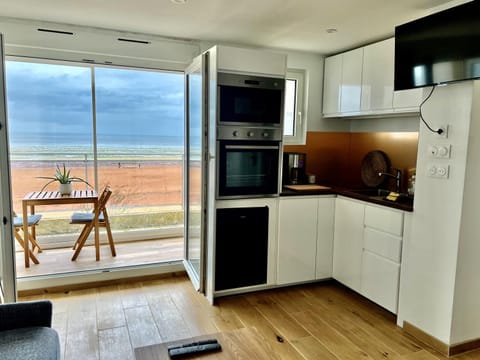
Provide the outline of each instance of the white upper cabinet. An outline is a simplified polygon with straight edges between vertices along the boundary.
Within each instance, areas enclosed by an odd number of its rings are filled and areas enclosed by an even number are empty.
[[[423,100],[423,88],[415,88],[417,89],[412,89],[397,91],[394,92],[393,103],[394,110],[398,112],[418,112],[420,104]]]
[[[342,74],[341,95],[341,104],[340,109],[342,113],[354,112],[358,112],[360,108],[362,81],[363,48],[352,50],[343,54]]]
[[[361,100],[361,111],[374,111],[391,110],[393,102],[394,72],[394,38],[368,45],[364,49]]]
[[[342,117],[382,115],[415,112],[419,112],[419,106],[422,100],[423,89],[415,89],[399,91],[394,91],[394,62],[395,42],[393,37],[367,46],[336,55],[325,59],[324,78],[323,113],[325,117]]]
[[[332,56],[325,59],[324,76],[323,110],[324,114],[340,114],[341,89],[342,75],[342,70],[343,56],[341,53],[340,55]]]
[[[260,50],[233,47],[229,46],[217,46],[217,51],[218,61],[217,66],[219,71],[247,73],[255,74],[261,76],[286,77],[287,61],[287,55],[285,54]]]
[[[360,48],[327,58],[325,59],[324,78],[323,111],[326,116],[340,116],[345,113],[357,113],[360,111],[361,91],[362,72],[363,52],[363,48]]]

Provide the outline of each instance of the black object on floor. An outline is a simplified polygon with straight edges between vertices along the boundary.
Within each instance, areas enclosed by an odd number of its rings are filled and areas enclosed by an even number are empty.
[[[169,350],[187,347],[195,346],[199,345],[214,344],[218,343],[217,339],[211,338],[213,339],[209,339],[192,342],[188,343],[174,345],[170,345],[166,348]]]
[[[187,356],[198,353],[204,353],[208,352],[221,351],[221,345],[217,342],[213,343],[208,343],[208,344],[188,346],[170,349],[168,351],[170,358],[174,359],[184,357],[182,356]]]

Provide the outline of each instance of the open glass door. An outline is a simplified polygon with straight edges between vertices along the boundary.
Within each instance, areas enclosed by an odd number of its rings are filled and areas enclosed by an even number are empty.
[[[186,270],[196,290],[204,293],[205,259],[205,206],[207,194],[206,187],[206,178],[207,174],[205,157],[207,140],[206,86],[206,54],[196,57],[190,66],[186,69],[185,74],[186,108],[185,106],[186,136],[185,187],[185,258],[184,262]]]
[[[0,131],[0,220],[1,218],[0,232],[0,302],[12,302],[16,300],[16,290],[13,237],[11,219],[12,219],[11,200],[10,175],[9,170],[8,145],[7,116],[5,86],[3,37],[0,33]]]

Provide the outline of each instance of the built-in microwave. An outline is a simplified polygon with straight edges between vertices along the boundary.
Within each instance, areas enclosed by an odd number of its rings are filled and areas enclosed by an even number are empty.
[[[217,76],[218,96],[217,102],[218,106],[218,125],[256,126],[275,127],[281,128],[283,123],[283,110],[285,79],[280,78],[262,77],[218,72]]]

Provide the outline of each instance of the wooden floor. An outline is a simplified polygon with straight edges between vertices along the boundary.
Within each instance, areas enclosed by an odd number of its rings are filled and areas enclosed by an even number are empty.
[[[417,342],[396,326],[394,316],[360,296],[334,282],[307,285],[221,298],[215,306],[209,305],[205,298],[194,290],[188,279],[183,276],[174,276],[155,281],[75,291],[65,294],[53,294],[21,298],[22,301],[46,298],[52,299],[54,306],[54,316],[53,325],[60,335],[62,350],[65,360],[83,359],[120,360],[134,359],[134,348],[196,336],[245,328],[257,330],[246,333],[259,333],[265,346],[272,349],[269,359],[299,359],[354,360],[365,359],[436,360],[445,358]],[[455,357],[464,360],[480,359],[480,350]]]
[[[24,256],[23,252],[16,252],[17,278],[22,278],[32,276],[71,273],[71,272],[121,267],[172,261],[183,259],[184,253],[184,240],[181,236],[180,238],[174,238],[140,241],[118,243],[115,245],[117,256],[112,258],[109,246],[103,244],[100,248],[101,257],[99,262],[95,261],[95,250],[94,246],[85,246],[80,253],[79,257],[74,261],[70,261],[74,251],[70,248],[52,249],[48,249],[37,255],[40,264],[35,264],[31,263],[29,268],[24,268]]]

